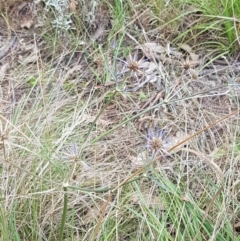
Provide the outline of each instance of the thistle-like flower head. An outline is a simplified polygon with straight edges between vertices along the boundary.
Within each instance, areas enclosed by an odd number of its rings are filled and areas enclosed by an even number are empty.
[[[72,143],[69,147],[66,152],[64,152],[65,159],[73,161],[77,161],[79,157],[79,153],[77,144],[76,143]]]
[[[147,135],[146,138],[147,144],[146,142],[146,147],[149,152],[150,152],[151,156],[155,156],[156,154],[171,155],[167,152],[170,147],[169,139],[166,135],[166,131],[165,129],[159,130],[157,126],[155,129],[156,130],[149,130]]]
[[[135,78],[138,82],[140,81],[139,78],[141,76],[144,74],[144,69],[146,68],[146,64],[145,63],[144,58],[142,58],[138,60],[137,55],[138,54],[134,54],[133,56],[130,54],[126,61],[120,60],[123,64],[123,68],[119,75],[124,75],[126,73],[130,73],[130,76]]]

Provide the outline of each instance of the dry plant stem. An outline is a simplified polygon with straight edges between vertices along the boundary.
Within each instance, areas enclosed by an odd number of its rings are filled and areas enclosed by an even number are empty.
[[[3,155],[4,160],[7,161],[6,151],[5,146],[5,138],[4,133],[1,133],[1,139],[2,143]]]
[[[96,238],[96,236],[99,230],[102,220],[102,219],[105,214],[106,208],[108,205],[111,199],[112,193],[113,193],[127,182],[137,175],[141,173],[145,170],[145,168],[153,164],[160,159],[157,157],[147,164],[136,171],[131,175],[128,177],[112,190],[109,195],[107,199],[106,204],[103,209],[102,212],[101,216],[98,221],[97,225],[94,232],[94,238]],[[216,121],[213,123],[198,131],[192,135],[180,142],[175,145],[166,152],[169,152],[170,153],[178,147],[185,143],[196,136],[209,129],[213,127],[219,123],[227,119],[236,114],[240,111],[240,109],[237,109],[237,110]],[[205,212],[203,219],[201,223],[202,224],[206,219],[210,208],[216,199],[223,189],[223,183],[217,192],[214,196]],[[195,241],[196,239],[196,235],[194,239]]]
[[[141,108],[140,111],[143,110],[148,106],[150,107],[157,103],[158,100],[164,96],[164,90],[160,91],[160,92],[156,94],[151,97],[150,98]]]
[[[153,101],[154,102],[152,102],[148,105],[151,106],[155,105],[160,98],[163,97],[165,91],[163,90],[157,94]]]
[[[44,70],[44,66],[42,61],[41,56],[38,52],[37,54],[38,56],[37,61],[37,65],[38,73],[39,73],[41,77],[40,78],[40,85],[42,98],[43,104],[43,110],[45,113],[47,108],[46,93],[46,89],[44,75],[45,74]],[[37,49],[37,43],[36,36],[34,33],[34,47],[36,51]],[[47,133],[50,134],[49,132],[50,128],[49,126],[49,122],[47,120]]]
[[[96,172],[97,162],[97,150],[95,145],[94,150],[94,189],[96,189],[96,176],[97,170]]]
[[[95,188],[94,190],[94,188],[90,189],[92,188],[87,188],[75,186],[68,186],[68,188],[70,188],[74,190],[82,191],[83,193],[87,193],[91,192],[96,193],[105,193],[114,189],[115,187],[100,188],[99,189]],[[141,176],[139,177],[135,178],[131,180],[130,181],[125,183],[124,185],[129,184],[138,180],[144,177]]]
[[[100,227],[104,216],[106,212],[107,207],[112,197],[112,193],[114,192],[110,192],[106,201],[102,209],[102,211],[99,219],[95,229],[94,232],[93,239],[92,239],[93,241],[96,240],[97,236],[99,232]]]
[[[140,109],[140,111],[145,109],[146,107],[150,105],[150,104],[155,98],[157,94],[155,93],[154,95],[150,97],[147,101]]]

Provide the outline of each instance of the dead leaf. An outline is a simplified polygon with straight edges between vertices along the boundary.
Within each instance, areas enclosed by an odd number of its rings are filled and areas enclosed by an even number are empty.
[[[116,105],[114,104],[110,104],[112,105],[107,106],[106,110],[109,110],[116,109]]]
[[[199,55],[194,53],[190,53],[191,60],[194,61],[198,62],[199,63],[200,62],[199,57]]]
[[[186,196],[183,196],[181,199],[186,202],[191,202],[190,198]]]
[[[76,4],[75,0],[71,0],[69,10],[70,8],[70,11],[75,13],[76,11]]]
[[[64,78],[64,80],[67,80],[75,71],[79,71],[84,67],[81,65],[75,65],[75,66],[69,69],[66,74]]]
[[[185,51],[190,54],[191,52],[192,54],[192,48],[187,44],[181,44],[180,43],[179,48]]]
[[[9,64],[7,63],[3,64],[0,68],[0,82],[4,79],[6,72],[8,69]]]
[[[149,42],[151,43],[145,43],[143,46],[143,50],[147,51],[149,53],[156,53],[161,54],[166,53],[166,48],[162,46],[157,44],[158,43]]]
[[[148,82],[152,83],[156,82],[162,78],[154,74],[152,75],[147,75],[146,78],[146,82]]]
[[[143,72],[147,75],[151,75],[156,69],[157,71],[158,65],[154,62],[145,62],[146,65],[147,63],[146,70]]]
[[[98,85],[94,86],[94,88],[95,90],[104,88],[106,86],[102,85]]]
[[[234,228],[239,228],[240,226],[240,222],[239,222],[235,224],[234,223]]]
[[[101,37],[104,33],[105,29],[103,25],[101,23],[95,32],[93,36],[93,39],[96,40]]]
[[[20,27],[22,28],[31,29],[34,23],[35,22],[31,19],[23,19],[21,22]]]
[[[37,62],[38,58],[38,52],[40,51],[35,51],[28,56],[24,58],[23,56],[19,56],[19,59],[21,63],[26,64],[33,63]]]
[[[89,124],[93,123],[96,117],[91,115],[85,114],[83,114],[81,120],[81,122],[88,124]],[[96,120],[96,125],[99,126],[103,127],[107,126],[111,124],[111,122],[103,119],[104,118],[98,118],[97,122]]]

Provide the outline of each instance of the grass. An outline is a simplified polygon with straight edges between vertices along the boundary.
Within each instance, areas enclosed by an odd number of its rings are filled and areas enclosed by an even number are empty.
[[[0,127],[1,167],[0,240],[189,240],[239,240],[240,201],[239,188],[239,75],[235,68],[239,65],[237,53],[239,49],[238,29],[239,17],[238,1],[199,1],[182,0],[166,1],[116,0],[112,1],[77,1],[76,9],[71,12],[65,7],[67,19],[71,15],[71,23],[68,29],[57,28],[52,24],[58,11],[52,6],[47,12],[43,1],[36,5],[37,19],[42,23],[36,26],[37,37],[24,38],[11,52],[15,59],[8,56],[0,61],[11,64],[6,73],[1,66],[1,98]],[[37,59],[29,60],[34,49],[37,53]],[[160,130],[164,130],[164,136],[158,134]]]
[[[239,18],[240,14],[239,9],[239,5],[238,1],[233,0],[229,1],[224,0],[222,1],[200,1],[188,1],[179,1],[184,7],[184,4],[188,4],[187,6],[194,9],[194,12],[197,13],[198,19],[197,18],[193,20],[189,27],[190,31],[185,32],[182,34],[184,37],[190,33],[193,36],[190,39],[196,38],[196,35],[205,33],[209,34],[211,32],[214,43],[216,49],[217,45],[221,50],[221,46],[227,50],[232,53],[236,53],[239,49]],[[204,45],[210,40],[208,38],[207,41],[203,41]],[[186,39],[183,40],[186,41]]]

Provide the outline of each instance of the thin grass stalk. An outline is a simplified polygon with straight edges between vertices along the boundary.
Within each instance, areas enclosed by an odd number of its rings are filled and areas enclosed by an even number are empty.
[[[0,226],[1,236],[3,239],[4,240],[10,240],[9,232],[8,227],[7,221],[6,219],[6,215],[2,207],[0,207]]]
[[[62,216],[60,229],[59,240],[59,241],[63,241],[63,234],[65,226],[67,211],[68,198],[67,191],[67,186],[65,186],[63,187],[64,193],[64,203]]]

